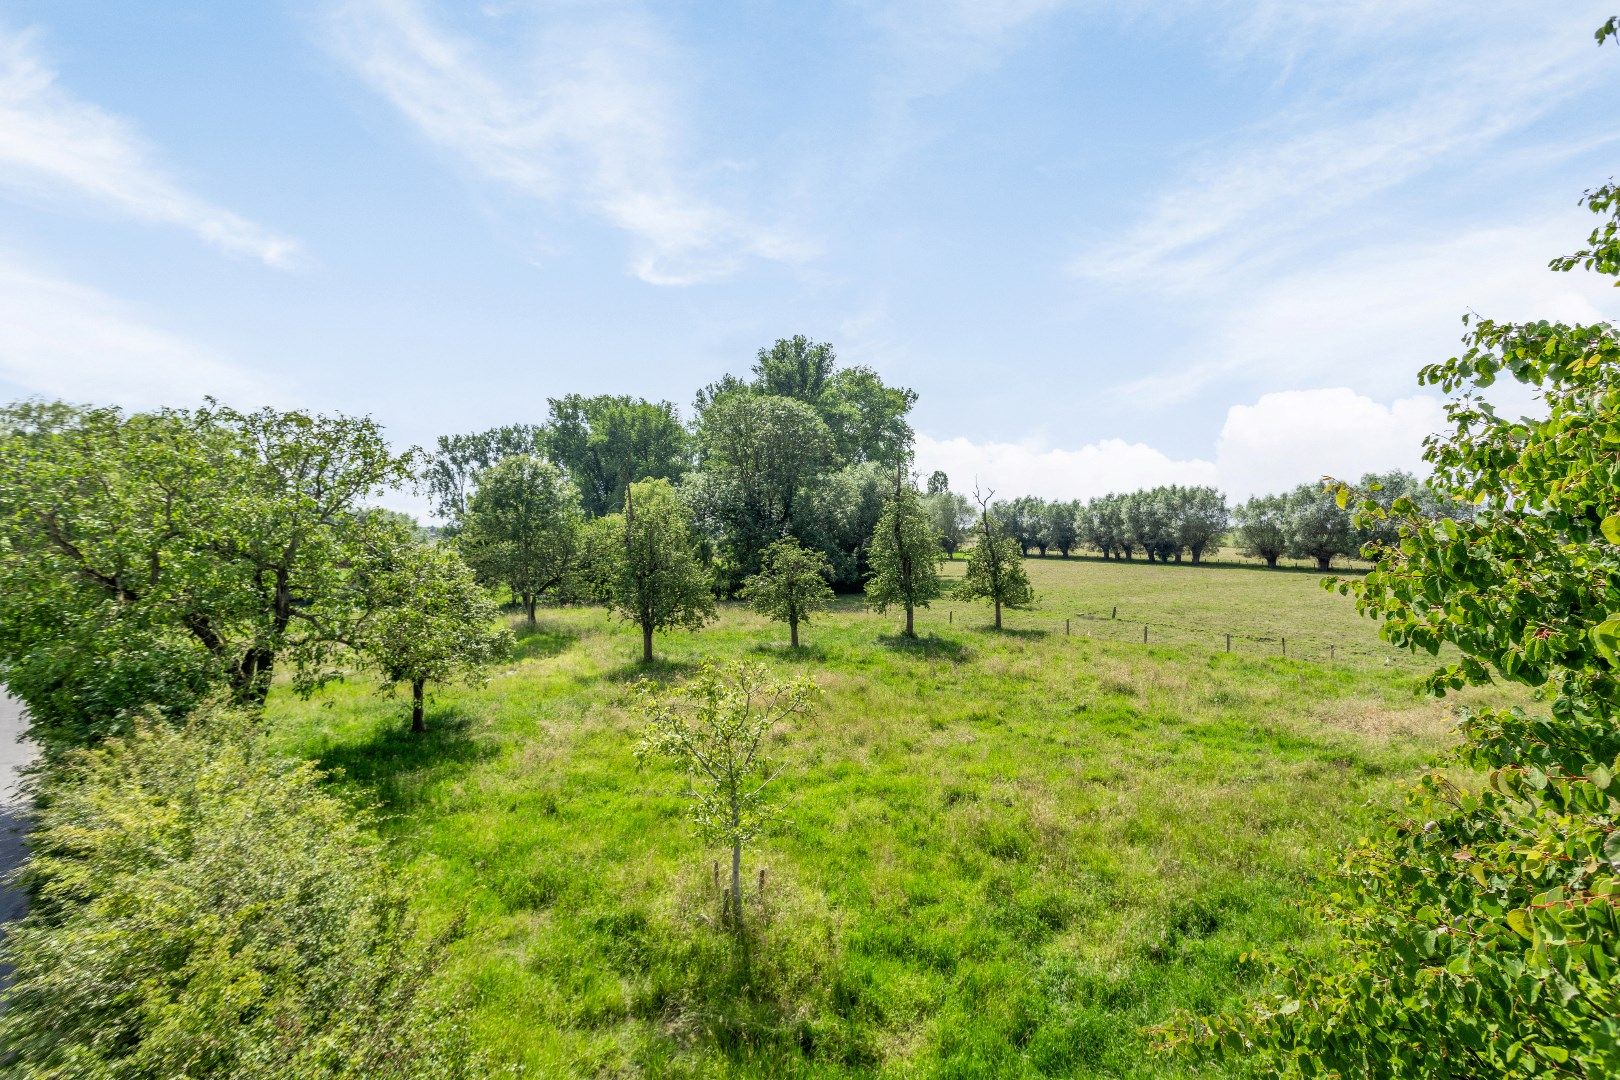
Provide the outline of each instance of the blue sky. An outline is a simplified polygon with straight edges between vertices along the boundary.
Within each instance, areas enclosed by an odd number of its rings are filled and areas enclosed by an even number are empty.
[[[543,419],[547,396],[614,391],[689,403],[694,391],[778,336],[806,332],[918,392],[919,464],[1011,493],[1082,496],[1168,480],[1215,482],[1240,495],[1319,476],[1416,463],[1419,439],[1440,421],[1439,402],[1416,387],[1415,369],[1454,350],[1465,309],[1506,318],[1604,319],[1616,307],[1606,283],[1544,271],[1590,228],[1575,199],[1615,172],[1620,51],[1591,42],[1608,5],[1390,0],[839,2],[820,4],[359,0],[250,4],[0,0],[0,391],[145,406],[221,399],[374,413],[402,445],[499,423]]]

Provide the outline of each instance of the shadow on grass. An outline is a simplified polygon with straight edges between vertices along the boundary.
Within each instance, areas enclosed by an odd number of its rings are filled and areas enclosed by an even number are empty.
[[[316,758],[317,765],[343,784],[363,788],[386,814],[408,810],[412,801],[402,781],[405,777],[417,777],[425,771],[461,772],[496,754],[496,748],[471,736],[471,720],[453,709],[429,708],[426,718],[427,730],[418,734],[410,732],[408,715],[400,715],[398,722],[378,726],[367,741],[334,746]],[[410,790],[413,794],[421,789],[413,783]]]
[[[1040,628],[1024,628],[1004,627],[998,631],[993,626],[985,627],[984,632],[994,635],[998,634],[1010,637],[1027,640],[1038,640],[1052,636],[1052,631]]]
[[[515,640],[511,653],[512,660],[522,660],[551,657],[559,654],[580,639],[580,633],[575,629],[541,623],[531,625],[525,622],[519,622],[512,628]]]
[[[753,647],[754,652],[790,662],[824,662],[830,657],[829,653],[821,644],[802,644],[796,648],[783,641],[760,642]]]
[[[698,670],[699,664],[694,661],[669,659],[657,657],[650,662],[637,660],[609,670],[601,677],[616,682],[633,683],[645,680],[662,684],[667,684],[692,675]]]
[[[973,650],[959,642],[932,634],[911,638],[897,634],[880,636],[876,639],[880,645],[893,651],[933,660],[943,660],[954,663],[965,663],[973,657]]]

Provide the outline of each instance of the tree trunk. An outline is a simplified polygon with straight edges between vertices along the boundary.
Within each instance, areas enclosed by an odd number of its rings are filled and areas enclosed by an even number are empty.
[[[525,594],[523,600],[527,617],[527,621],[530,626],[534,626],[536,622],[537,597],[532,594]]]
[[[261,711],[267,699],[274,663],[274,654],[271,650],[255,647],[247,651],[237,665],[230,679],[232,695],[236,702]]]
[[[905,616],[906,614],[904,635],[908,638],[913,638],[916,636],[914,628],[914,614],[913,605],[908,601],[905,606]]]
[[[1002,603],[998,596],[995,601],[994,608],[994,625],[997,630],[1002,629]]]
[[[1332,555],[1316,555],[1317,568],[1322,571],[1330,570]]]
[[[789,617],[790,629],[790,646],[796,650],[799,646],[799,620],[798,615],[794,614]]]
[[[737,933],[741,934],[743,927],[740,884],[741,876],[740,872],[742,849],[741,841],[734,841],[732,848],[731,875],[731,892],[734,927]]]
[[[1193,565],[1197,565],[1201,562],[1202,547],[1195,547],[1190,549],[1191,561]]]
[[[1277,566],[1279,556],[1276,554],[1267,554],[1265,557],[1268,568],[1276,568]]]
[[[412,681],[412,706],[411,729],[412,733],[420,733],[425,732],[424,711],[424,680],[419,678]]]
[[[649,622],[644,622],[642,626],[643,648],[643,663],[650,663],[654,660],[653,649],[653,625]]]
[[[1174,556],[1174,562],[1180,565],[1183,561],[1183,554],[1179,549]]]

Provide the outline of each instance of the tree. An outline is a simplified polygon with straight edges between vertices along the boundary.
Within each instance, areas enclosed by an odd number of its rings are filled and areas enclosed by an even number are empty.
[[[175,717],[217,687],[251,708],[261,705],[279,663],[290,665],[295,688],[305,692],[331,676],[369,602],[353,571],[377,545],[407,540],[388,520],[364,512],[372,497],[410,480],[414,456],[393,454],[371,419],[268,410],[242,414],[223,406],[133,414],[34,402],[0,410],[0,672],[26,704],[42,738],[70,745],[124,729],[133,714],[154,706]]]
[[[475,579],[473,572],[448,546],[415,544],[406,548],[377,571],[370,584],[381,598],[360,637],[361,647],[381,672],[387,685],[407,684],[412,694],[411,731],[424,732],[424,693],[426,685],[455,679],[478,680],[485,666],[506,654],[511,644],[511,632],[496,623],[500,612]]]
[[[732,586],[758,570],[760,554],[766,546],[783,536],[803,537],[815,524],[811,511],[821,490],[827,485],[834,460],[832,440],[825,424],[812,408],[795,399],[736,391],[720,397],[704,411],[697,435],[702,475],[693,488],[702,516],[713,524]]]
[[[507,586],[523,605],[530,626],[536,622],[536,609],[540,599],[563,588],[579,564],[583,520],[576,489],[555,465],[529,454],[506,458],[484,472],[470,503],[456,542],[483,584]]]
[[[833,569],[824,555],[808,549],[792,538],[784,538],[764,549],[761,572],[746,580],[741,595],[759,612],[789,625],[791,648],[799,647],[799,625],[810,621],[812,615],[826,609],[834,597],[827,581]]]
[[[934,470],[927,479],[926,495],[933,496],[949,493],[949,477],[943,470]]]
[[[818,692],[808,679],[775,682],[760,663],[720,666],[707,661],[690,682],[669,692],[644,682],[640,705],[649,722],[636,752],[641,761],[655,754],[675,760],[683,769],[692,801],[690,815],[704,839],[731,848],[729,906],[734,929],[743,931],[741,865],[743,846],[760,835],[776,815],[769,787],[782,771],[765,756],[765,743],[788,717],[804,711]]]
[[[1172,556],[1180,557],[1181,545],[1166,488],[1133,492],[1123,499],[1123,522],[1128,543],[1141,548],[1149,560],[1169,561]]]
[[[1304,484],[1296,488],[1287,496],[1285,526],[1285,551],[1292,558],[1313,558],[1320,570],[1329,570],[1333,557],[1354,555],[1359,549],[1349,514],[1336,503],[1334,494],[1319,484]]]
[[[1179,550],[1183,548],[1189,552],[1193,564],[1199,563],[1205,550],[1210,544],[1219,542],[1230,526],[1231,520],[1224,494],[1212,487],[1171,487],[1174,508],[1179,557]]]
[[[1047,503],[1041,509],[1040,532],[1043,556],[1048,548],[1056,548],[1065,559],[1078,543],[1078,503],[1058,500]]]
[[[1254,496],[1235,509],[1233,515],[1236,526],[1236,536],[1240,552],[1246,556],[1264,558],[1268,567],[1275,568],[1279,559],[1287,548],[1287,527],[1289,510],[1287,495]]]
[[[543,456],[547,445],[546,429],[534,425],[517,424],[502,426],[478,433],[438,437],[436,452],[427,459],[422,478],[435,515],[447,521],[453,532],[465,514],[468,501],[482,473],[506,457],[521,455]]]
[[[1107,558],[1122,558],[1130,560],[1132,552],[1124,517],[1125,495],[1111,494],[1093,499],[1088,506],[1084,519],[1085,527],[1084,542]]]
[[[998,502],[991,507],[991,511],[996,515],[1004,532],[1016,542],[1021,555],[1026,554],[1039,543],[1042,502],[1038,499],[1026,496],[1011,500]]]
[[[673,486],[665,479],[634,482],[627,491],[624,515],[615,521],[624,540],[614,556],[615,565],[609,570],[613,606],[625,620],[637,622],[643,632],[643,663],[653,661],[653,632],[677,628],[695,630],[714,617],[714,604],[702,566],[693,551],[693,540],[688,523],[689,512]]]
[[[1614,765],[1620,748],[1620,470],[1620,332],[1613,324],[1502,323],[1470,317],[1463,354],[1424,369],[1419,380],[1449,394],[1447,431],[1429,438],[1424,452],[1442,494],[1477,507],[1472,519],[1434,518],[1409,494],[1385,504],[1376,492],[1337,491],[1364,529],[1394,523],[1398,542],[1376,548],[1374,568],[1362,579],[1336,582],[1397,646],[1448,656],[1426,681],[1433,692],[1503,680],[1538,689],[1538,708],[1474,708],[1464,713],[1462,748],[1410,788],[1405,807],[1375,839],[1352,850],[1329,921],[1340,940],[1310,959],[1286,959],[1279,974],[1281,994],[1237,1015],[1182,1020],[1164,1031],[1169,1043],[1236,1059],[1258,1074],[1285,1076],[1592,1078],[1620,1075],[1615,1019],[1620,1012],[1620,947],[1615,898],[1620,895],[1620,786]],[[1551,263],[1620,277],[1620,190],[1611,184],[1587,194],[1586,205],[1604,217],[1584,250]],[[1540,417],[1499,417],[1482,393],[1504,374],[1537,390]]]
[[[671,404],[621,396],[600,395],[593,397],[570,395],[550,401],[547,448],[550,459],[564,469],[580,491],[582,508],[587,517],[596,517],[615,512],[623,505],[627,483],[650,478],[680,479],[688,465],[690,439]]]
[[[939,573],[941,551],[939,538],[934,532],[919,493],[897,467],[894,489],[873,532],[870,556],[872,574],[866,586],[866,597],[881,613],[891,604],[903,605],[905,613],[904,636],[914,638],[914,607],[927,605],[943,593],[944,585]]]
[[[986,599],[994,603],[994,625],[997,630],[1002,629],[1002,608],[1026,607],[1033,603],[1034,595],[1022,562],[1022,555],[1016,540],[1006,534],[1001,523],[991,512],[990,500],[994,492],[981,498],[976,489],[975,498],[981,507],[979,527],[975,545],[970,551],[965,575],[956,588],[956,595],[963,600]]]
[[[942,551],[949,557],[953,557],[965,541],[973,518],[971,507],[966,497],[947,491],[926,495],[924,503],[932,528],[939,540]]]

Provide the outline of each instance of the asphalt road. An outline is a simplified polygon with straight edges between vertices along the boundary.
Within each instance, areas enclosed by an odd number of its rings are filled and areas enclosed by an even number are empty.
[[[27,805],[16,789],[20,770],[35,759],[35,747],[20,738],[27,725],[21,704],[0,689],[0,923],[18,917],[26,908],[26,896],[20,891],[3,884],[4,877],[19,865],[25,856],[24,839]]]

